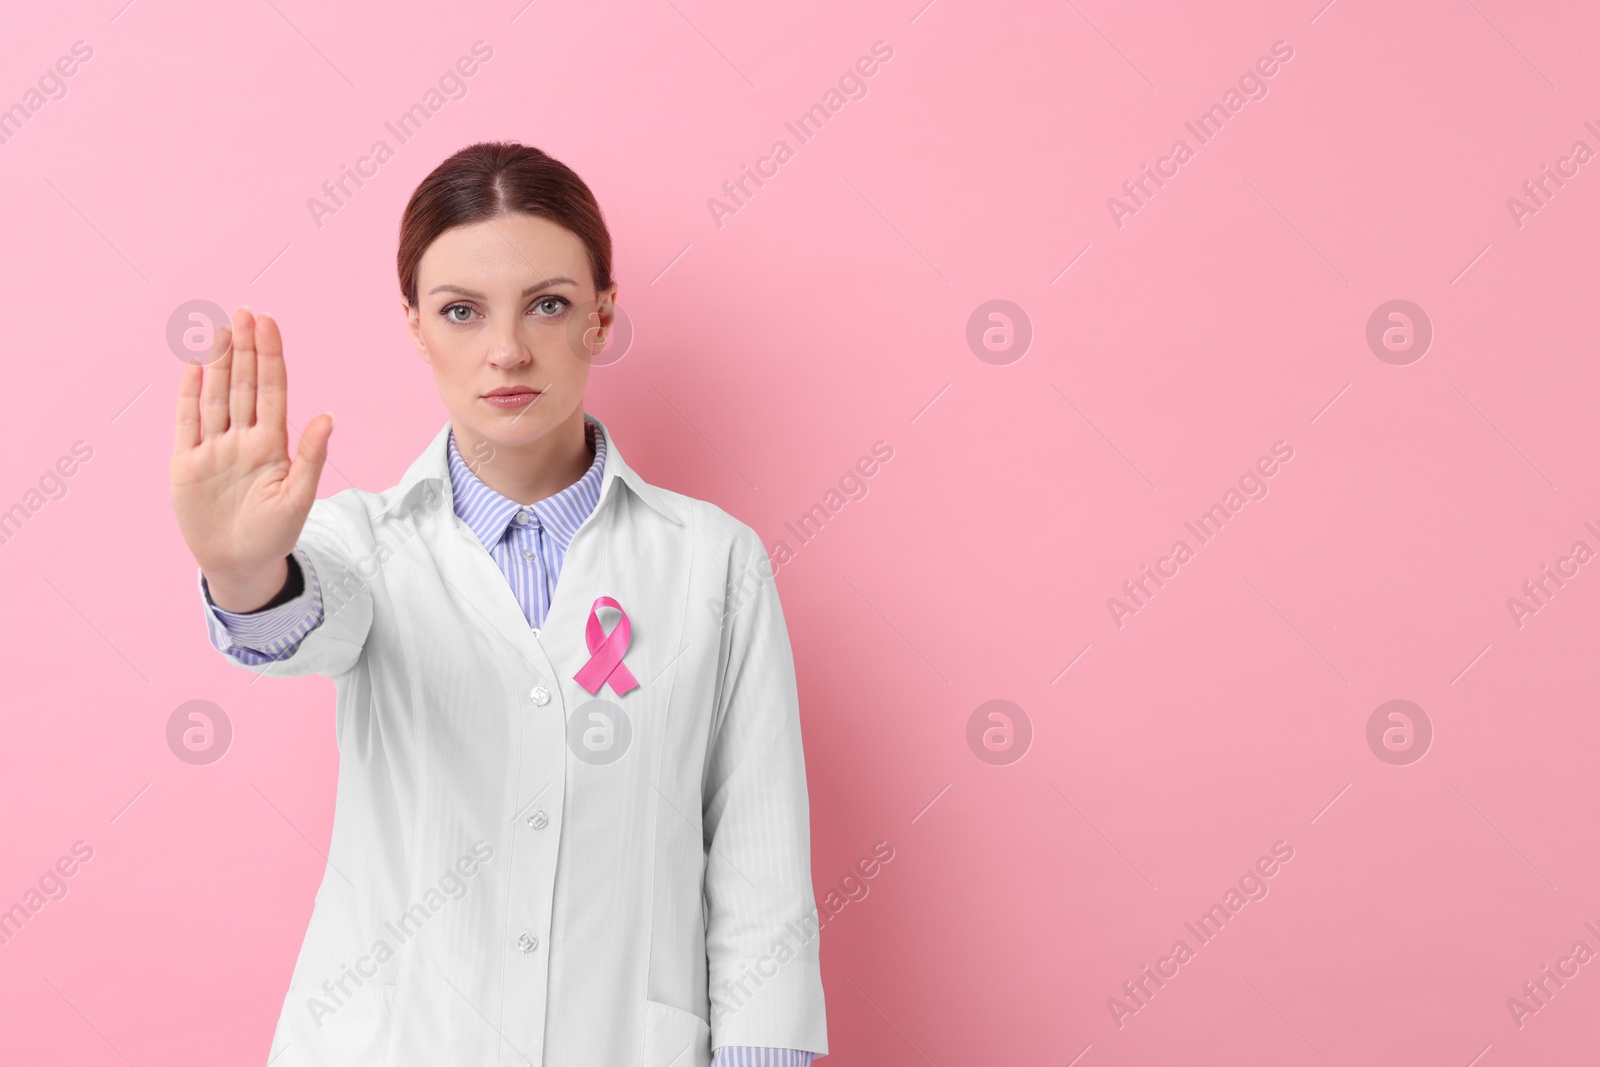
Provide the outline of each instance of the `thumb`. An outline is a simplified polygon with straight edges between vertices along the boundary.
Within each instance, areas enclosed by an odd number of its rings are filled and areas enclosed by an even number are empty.
[[[321,474],[327,458],[327,446],[333,430],[334,418],[330,412],[319,415],[310,421],[302,432],[295,456],[286,480],[291,494],[298,499],[314,500]]]

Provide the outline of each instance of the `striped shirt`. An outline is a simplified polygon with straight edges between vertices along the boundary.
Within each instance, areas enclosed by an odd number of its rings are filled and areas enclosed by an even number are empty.
[[[571,538],[598,504],[606,456],[606,439],[596,423],[585,418],[585,433],[594,460],[579,480],[556,494],[524,506],[498,493],[479,480],[457,448],[453,431],[447,436],[453,512],[478,536],[508,581],[532,629],[543,626]],[[321,588],[309,557],[296,547],[293,554],[302,572],[305,588],[299,596],[275,608],[249,613],[228,612],[213,605],[203,574],[199,581],[213,647],[245,664],[259,665],[290,656],[308,634],[324,620]],[[815,1055],[811,1051],[726,1045],[714,1051],[713,1067],[809,1067]]]

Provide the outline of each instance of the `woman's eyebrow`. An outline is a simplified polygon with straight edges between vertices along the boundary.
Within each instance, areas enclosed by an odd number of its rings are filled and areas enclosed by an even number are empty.
[[[521,296],[525,297],[551,286],[560,284],[577,285],[574,280],[565,276],[557,276],[528,287],[522,291]],[[458,286],[445,284],[438,286],[429,291],[429,295],[444,292],[451,292],[478,299],[486,299],[485,294]]]

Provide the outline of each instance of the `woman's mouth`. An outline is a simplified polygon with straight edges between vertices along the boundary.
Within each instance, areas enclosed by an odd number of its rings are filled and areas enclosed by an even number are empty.
[[[529,405],[541,395],[538,391],[525,388],[511,388],[509,389],[498,389],[483,396],[484,400],[493,406],[504,409],[520,408]]]

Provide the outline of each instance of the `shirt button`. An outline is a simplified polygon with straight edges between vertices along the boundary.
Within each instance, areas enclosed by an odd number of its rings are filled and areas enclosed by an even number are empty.
[[[538,946],[538,939],[529,933],[525,932],[519,936],[517,943],[518,947],[526,954],[533,952]]]
[[[537,553],[532,549],[525,549],[521,552],[524,558],[531,560],[535,558]]]
[[[516,515],[516,522],[520,524],[527,524],[529,521],[529,515],[524,511],[519,511]]]
[[[534,703],[539,706],[544,706],[549,702],[551,694],[548,689],[542,686],[538,686],[531,691],[530,696]]]
[[[526,822],[535,830],[543,830],[548,824],[548,817],[544,811],[540,809],[529,815]]]

